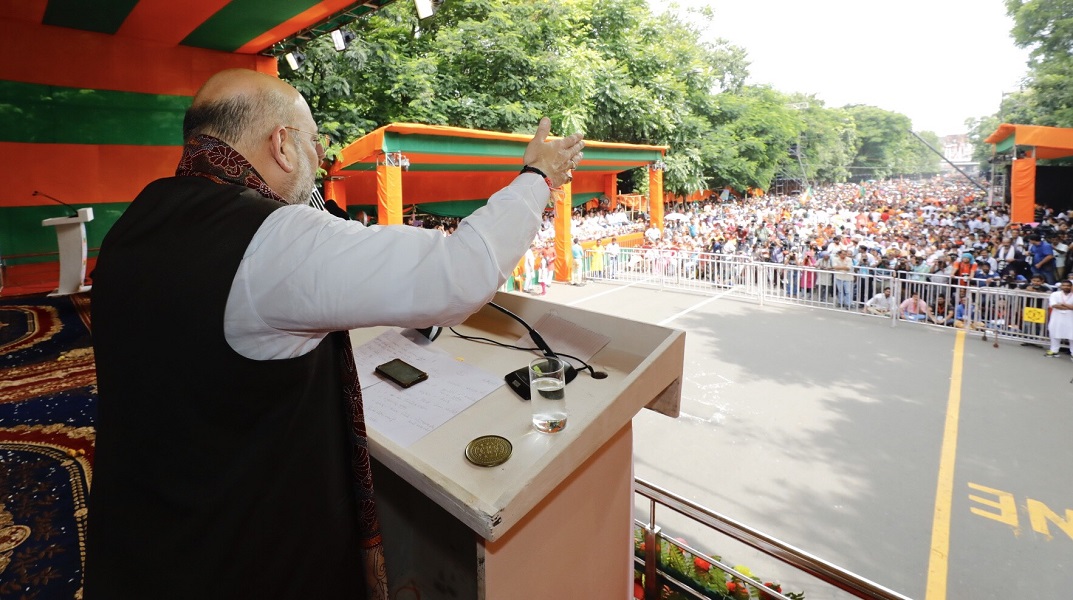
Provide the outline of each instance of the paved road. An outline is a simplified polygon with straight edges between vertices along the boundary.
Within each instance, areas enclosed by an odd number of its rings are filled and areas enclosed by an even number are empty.
[[[646,411],[635,419],[635,474],[908,596],[923,600],[1012,598],[1073,599],[1073,365],[1068,358],[1044,359],[1041,349],[983,342],[979,333],[966,334],[959,349],[955,332],[830,311],[793,307],[764,307],[729,299],[590,283],[584,287],[554,286],[547,297],[553,301],[687,330],[682,416],[675,420]],[[769,577],[782,579],[787,590],[805,590],[809,600],[848,597],[811,580],[796,578],[789,567],[771,562],[712,533],[700,532],[667,511],[658,514],[668,531]]]

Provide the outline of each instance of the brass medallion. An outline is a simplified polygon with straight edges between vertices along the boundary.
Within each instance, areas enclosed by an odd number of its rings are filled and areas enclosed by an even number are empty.
[[[510,441],[503,437],[496,435],[489,435],[476,438],[467,445],[465,453],[467,459],[472,463],[479,466],[490,467],[499,465],[507,461],[512,453],[512,445]]]

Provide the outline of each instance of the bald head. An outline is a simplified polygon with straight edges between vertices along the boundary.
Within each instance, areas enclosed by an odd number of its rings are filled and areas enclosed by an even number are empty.
[[[292,86],[272,76],[245,69],[228,69],[220,72],[209,78],[196,94],[185,116],[183,132],[184,141],[200,134],[212,135],[241,150],[268,135],[276,125],[292,123],[303,110],[308,114],[308,108],[303,98]]]
[[[250,70],[230,69],[218,73],[209,78],[195,96],[184,120],[184,143],[201,133],[220,139],[244,156],[270,188],[290,203],[307,203],[314,186],[317,168],[323,157],[323,148],[317,135],[318,127],[305,100],[295,88],[277,78]]]

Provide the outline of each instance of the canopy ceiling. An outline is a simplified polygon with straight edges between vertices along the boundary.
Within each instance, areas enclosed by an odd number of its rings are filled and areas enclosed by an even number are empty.
[[[1036,151],[1035,158],[1040,159],[1052,159],[1073,156],[1073,129],[1052,127],[1011,124],[1000,124],[998,129],[984,141],[995,145],[996,152],[1002,152],[1017,146],[1027,146],[1034,147]]]
[[[279,53],[292,49],[319,34],[328,32],[389,4],[392,0],[370,0],[359,2],[351,0],[92,0],[2,0],[4,17],[13,20],[108,34],[131,39],[244,54]]]

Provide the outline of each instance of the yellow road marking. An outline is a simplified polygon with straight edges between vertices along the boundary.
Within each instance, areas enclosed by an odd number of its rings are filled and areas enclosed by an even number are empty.
[[[926,600],[945,600],[947,596],[947,587],[951,513],[962,381],[965,331],[957,331],[954,349],[947,409],[939,469],[933,521],[926,596]]]

